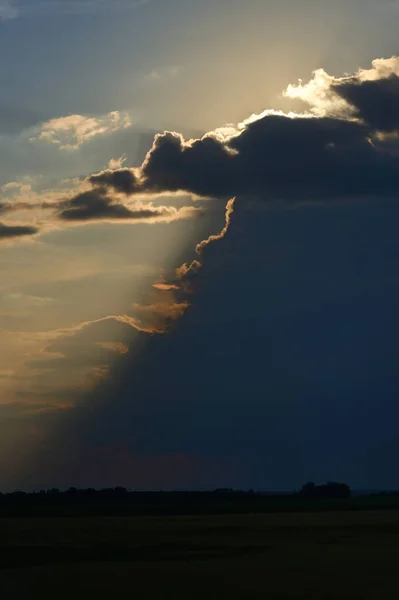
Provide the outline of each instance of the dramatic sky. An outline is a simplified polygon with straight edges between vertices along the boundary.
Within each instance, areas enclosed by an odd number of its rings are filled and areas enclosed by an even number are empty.
[[[399,398],[399,237],[399,54],[398,41],[399,4],[398,0],[13,0],[0,0],[0,463],[2,489],[122,485],[134,489],[237,487],[292,490],[307,481],[343,480],[358,488],[398,488]]]

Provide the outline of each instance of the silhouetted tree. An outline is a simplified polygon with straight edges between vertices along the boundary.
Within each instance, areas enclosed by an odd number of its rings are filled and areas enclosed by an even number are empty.
[[[304,484],[302,488],[300,493],[305,496],[313,496],[315,492],[316,486],[317,485],[313,482],[306,482],[308,483]]]
[[[350,498],[351,492],[350,488],[347,484],[343,483],[334,482],[330,482],[321,485],[317,485],[312,482],[309,482],[301,488],[300,494],[306,498],[319,499]]]

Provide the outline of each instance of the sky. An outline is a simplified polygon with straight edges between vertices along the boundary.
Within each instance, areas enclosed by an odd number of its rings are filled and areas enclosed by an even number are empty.
[[[290,490],[312,481],[342,480],[357,488],[398,489],[398,306],[399,74],[397,35],[399,2],[392,0],[89,0],[0,0],[0,75],[0,463],[3,489],[125,486],[131,489],[208,489],[223,487]]]

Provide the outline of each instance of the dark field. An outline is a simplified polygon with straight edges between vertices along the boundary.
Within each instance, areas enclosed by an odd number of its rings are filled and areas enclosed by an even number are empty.
[[[128,598],[203,598],[207,596],[223,598],[289,598],[324,599],[353,598],[366,599],[397,598],[399,593],[399,511],[362,511],[229,516],[108,518],[0,519],[0,593],[17,598],[26,596],[92,598],[118,595]]]

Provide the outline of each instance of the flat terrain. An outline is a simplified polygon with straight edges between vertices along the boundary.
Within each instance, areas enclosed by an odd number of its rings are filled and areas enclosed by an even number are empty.
[[[13,598],[33,597],[84,598],[104,597],[197,599],[209,596],[222,599],[247,598],[283,599],[287,598],[316,599],[382,599],[399,597],[399,511],[363,511],[226,516],[110,518],[0,519],[0,593]]]

